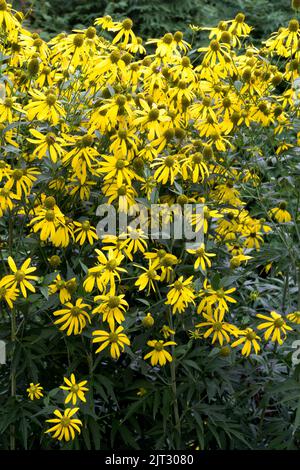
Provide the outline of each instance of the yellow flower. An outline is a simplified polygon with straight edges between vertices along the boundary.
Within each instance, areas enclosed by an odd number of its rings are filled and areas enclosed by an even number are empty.
[[[101,273],[99,280],[98,289],[100,285],[106,287],[109,283],[112,290],[115,288],[115,278],[121,280],[120,273],[127,272],[125,268],[121,268],[120,266],[124,257],[121,253],[116,254],[113,250],[109,250],[106,256],[101,250],[97,249],[95,251],[97,254],[97,258],[100,264],[94,267],[89,269],[89,274]]]
[[[179,313],[181,313],[187,308],[190,303],[194,304],[195,295],[192,285],[193,276],[191,276],[185,280],[183,280],[183,276],[180,276],[177,281],[176,281],[168,287],[173,287],[169,291],[167,295],[167,301],[164,303],[172,306],[172,313],[174,314],[178,310]]]
[[[171,329],[168,325],[163,325],[163,326],[160,331],[163,335],[165,339],[168,339],[171,335],[175,335],[175,330]]]
[[[129,306],[124,297],[126,296],[122,295],[107,294],[105,295],[99,295],[94,298],[95,302],[100,301],[100,305],[93,310],[92,314],[98,313],[102,314],[103,321],[107,321],[113,330],[116,321],[119,324],[125,320],[124,313]]]
[[[285,201],[284,201],[280,203],[279,207],[272,208],[269,212],[269,215],[276,221],[280,223],[286,223],[291,221],[292,219],[291,215],[286,209],[286,205],[287,205]]]
[[[132,30],[133,23],[131,19],[127,18],[122,21],[122,23],[117,23],[113,26],[109,28],[112,31],[118,31],[118,33],[115,37],[112,42],[114,44],[118,42],[122,39],[123,39],[122,43],[123,47],[127,45],[130,40],[132,44],[136,44],[137,43],[137,39],[135,35]]]
[[[30,267],[31,259],[30,257],[23,263],[19,269],[17,267],[12,257],[8,256],[8,262],[9,266],[13,274],[6,275],[1,281],[1,287],[5,286],[14,288],[17,286],[19,287],[22,293],[25,298],[27,297],[27,290],[34,293],[35,289],[33,285],[28,281],[34,281],[38,279],[38,276],[33,276],[32,273],[38,269],[34,267]],[[14,297],[14,292],[9,293]]]
[[[92,226],[88,220],[86,220],[82,222],[73,222],[76,228],[74,231],[75,239],[76,242],[79,242],[80,245],[83,245],[87,239],[90,245],[94,245],[94,240],[98,240],[98,236],[96,232],[96,229]]]
[[[263,319],[268,321],[259,324],[257,327],[259,330],[264,329],[266,330],[264,334],[264,338],[268,341],[271,336],[271,341],[276,342],[281,345],[284,341],[286,337],[286,332],[292,330],[292,328],[286,324],[285,320],[283,319],[281,315],[274,311],[270,312],[270,317],[260,314],[255,315],[259,318]],[[282,337],[283,334],[283,339]]]
[[[158,167],[154,173],[154,177],[157,182],[161,182],[163,184],[168,184],[166,183],[174,184],[175,179],[176,175],[180,172],[180,166],[178,161],[175,155],[168,155],[168,156],[156,159],[151,165],[153,167]]]
[[[126,345],[130,346],[130,341],[128,337],[123,333],[124,329],[122,326],[118,326],[116,330],[110,326],[110,332],[102,330],[96,330],[92,333],[94,337],[92,341],[95,343],[99,342],[102,343],[96,351],[97,354],[110,345],[110,354],[113,359],[118,359],[120,355],[124,350]]]
[[[300,311],[297,311],[293,312],[287,315],[287,319],[292,322],[298,324],[300,324]]]
[[[146,343],[150,347],[154,349],[144,356],[145,360],[149,358],[150,358],[151,364],[153,366],[157,365],[158,363],[162,366],[163,366],[168,362],[166,361],[172,362],[172,358],[171,354],[164,348],[172,345],[176,345],[175,341],[170,341],[164,342],[161,340],[151,340]]]
[[[224,317],[225,313],[229,311],[228,303],[226,302],[233,303],[237,303],[237,301],[228,294],[230,294],[236,291],[236,288],[232,288],[225,290],[221,287],[215,290],[209,285],[207,279],[204,282],[204,289],[200,291],[200,296],[205,297],[201,301],[196,312],[200,313],[205,310],[210,314],[212,314],[213,307],[219,312],[221,321]]]
[[[84,393],[85,392],[89,390],[85,385],[88,384],[86,380],[76,383],[75,377],[73,373],[72,373],[69,379],[65,377],[64,378],[65,385],[60,386],[61,389],[69,392],[66,397],[65,400],[65,404],[67,404],[71,401],[73,406],[76,405],[78,399],[86,403],[86,399]]]
[[[228,344],[230,341],[230,336],[232,335],[236,337],[239,330],[233,325],[223,321],[222,316],[216,309],[213,315],[203,314],[204,317],[207,321],[197,324],[196,328],[208,327],[208,328],[202,337],[206,338],[212,334],[212,345],[218,340],[219,344],[222,346],[225,339]]]
[[[201,266],[202,271],[206,271],[206,267],[211,267],[211,262],[209,258],[216,256],[216,254],[212,253],[205,252],[205,245],[202,243],[198,249],[188,249],[187,252],[191,254],[196,255],[196,260],[194,264],[194,269],[196,270]]]
[[[5,286],[5,278],[3,284],[3,279],[1,279],[0,282],[0,301],[4,299],[12,310],[13,306],[13,301],[14,303],[17,298],[19,293],[19,289],[16,288],[16,284],[14,284],[10,287]]]
[[[146,272],[140,275],[135,283],[135,284],[139,289],[139,291],[144,290],[147,286],[147,294],[149,295],[151,288],[155,293],[156,289],[154,282],[155,280],[159,280],[160,276],[158,275],[156,270],[152,267],[150,262],[148,269],[141,266],[136,265],[134,265],[139,267]]]
[[[124,158],[123,154],[117,154],[113,156],[107,156],[103,155],[104,161],[100,162],[97,172],[101,174],[105,174],[104,180],[108,180],[116,182],[118,188],[120,188],[124,183],[130,185],[132,180],[137,179],[142,180],[130,167],[130,162]]]
[[[52,294],[59,293],[59,298],[61,303],[64,304],[70,300],[72,295],[76,290],[77,286],[76,278],[75,277],[67,281],[65,281],[61,278],[60,274],[58,274],[55,280],[52,284],[48,286],[49,288],[49,293]]]
[[[7,97],[3,100],[0,100],[0,123],[12,123],[16,118],[14,115],[13,111],[14,111],[20,114],[25,112],[17,102],[16,104],[16,98],[14,97]],[[1,9],[0,11],[0,19],[1,17]]]
[[[27,196],[30,192],[33,184],[36,180],[38,174],[39,176],[39,171],[35,168],[17,168],[12,171],[9,179],[7,182],[6,186],[8,190],[14,189],[18,198],[19,199],[23,195]]]
[[[11,5],[9,4],[4,0],[0,0],[0,26],[8,31],[10,31],[16,28],[20,25],[17,20],[11,13]]]
[[[58,124],[60,118],[65,117],[65,112],[63,108],[57,101],[57,97],[55,93],[51,90],[46,94],[38,90],[30,92],[30,93],[33,98],[33,101],[30,101],[28,105],[24,108],[27,113],[27,116],[30,121],[32,121],[36,118],[40,120],[47,120],[54,125]]]
[[[144,253],[147,247],[147,241],[144,239],[148,237],[147,236],[142,229],[134,229],[128,225],[127,231],[126,238],[121,246],[121,249],[124,249],[124,252],[128,258],[132,261],[133,259],[133,255],[139,251]],[[124,235],[126,234],[121,234]]]
[[[81,431],[80,426],[82,426],[82,421],[76,418],[72,417],[78,412],[79,408],[68,408],[64,411],[63,415],[57,408],[54,412],[55,418],[46,420],[45,422],[54,423],[54,426],[44,432],[47,433],[54,433],[52,437],[61,440],[69,441],[70,439],[75,440],[76,432],[80,434]]]
[[[30,383],[29,387],[25,390],[28,392],[28,396],[30,399],[31,400],[40,399],[42,396],[43,398],[43,387],[41,387],[39,383],[35,384],[34,383]]]
[[[252,328],[246,328],[244,331],[238,332],[238,336],[243,336],[231,344],[232,347],[235,347],[239,345],[243,344],[242,353],[242,355],[249,356],[251,352],[252,346],[254,349],[256,355],[260,350],[260,346],[258,342],[260,338],[255,332]]]
[[[90,317],[87,311],[91,309],[90,305],[83,303],[83,298],[77,298],[75,305],[69,302],[66,303],[63,309],[54,312],[53,315],[61,317],[53,323],[58,324],[64,323],[58,328],[62,331],[67,330],[66,334],[69,336],[72,334],[76,335],[81,334],[82,330],[86,326],[87,322],[90,323]]]
[[[64,142],[64,140],[56,135],[52,132],[48,132],[48,133],[44,135],[40,132],[35,129],[30,129],[30,133],[36,138],[27,138],[28,141],[36,145],[36,147],[33,152],[32,156],[37,156],[37,158],[41,159],[45,156],[50,157],[55,164],[63,155],[65,151],[61,146]]]

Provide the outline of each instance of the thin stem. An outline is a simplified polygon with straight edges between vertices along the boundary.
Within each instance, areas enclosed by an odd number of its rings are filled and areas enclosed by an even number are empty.
[[[13,309],[11,315],[11,336],[12,348],[11,371],[11,397],[15,398],[16,394],[16,371],[14,359],[15,346],[16,336],[16,329],[17,331],[16,322],[16,313],[15,309]],[[15,426],[13,423],[10,427],[10,450],[15,450]]]
[[[174,358],[170,364],[171,380],[171,388],[173,396],[173,406],[175,425],[175,429],[177,433],[178,437],[179,443],[181,442],[181,425],[180,420],[178,402],[177,395],[176,372],[176,368],[175,361]],[[173,330],[173,322],[172,313],[170,309],[169,312],[169,325],[172,330]],[[172,357],[174,357],[174,347],[172,344],[171,348],[172,352]],[[174,341],[174,336],[172,333],[171,337],[171,341]]]

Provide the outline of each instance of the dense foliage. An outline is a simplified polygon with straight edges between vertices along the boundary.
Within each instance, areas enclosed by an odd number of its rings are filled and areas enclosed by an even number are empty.
[[[185,31],[189,36],[188,23],[194,23],[203,26],[215,25],[219,20],[232,18],[240,11],[246,11],[249,23],[255,27],[253,37],[259,39],[269,34],[290,19],[291,13],[291,0],[188,0],[184,1],[178,0],[129,0],[114,1],[100,0],[88,0],[83,2],[79,0],[67,0],[63,2],[56,0],[35,0],[31,1],[16,1],[12,4],[18,8],[22,7],[26,12],[30,4],[34,8],[29,16],[29,24],[31,28],[41,29],[42,38],[46,39],[63,30],[69,31],[77,27],[83,27],[92,23],[95,17],[99,16],[110,15],[116,19],[123,19],[129,16],[134,22],[136,32],[144,38],[157,37],[169,31],[174,32],[178,30]]]
[[[144,43],[137,36],[131,19],[120,21],[107,17],[98,17],[93,26],[70,33],[62,33],[47,42],[22,24],[23,18],[4,0],[0,0],[0,233],[1,239],[0,282],[0,334],[7,347],[7,364],[0,364],[0,448],[5,449],[101,448],[174,449],[300,448],[300,400],[299,353],[300,295],[299,204],[300,200],[299,129],[300,24],[293,18],[255,48],[252,43],[250,26],[242,13],[205,30],[208,37],[205,46],[199,47],[197,26],[192,27],[193,47],[178,30]],[[195,249],[186,249],[185,240],[146,238],[141,228],[128,227],[127,236],[99,238],[97,207],[105,202],[124,212],[138,202],[149,208],[152,203],[165,204],[164,217],[172,220],[177,217],[166,209],[175,203],[178,211],[187,203],[202,203],[205,219],[191,217],[192,226],[201,225],[205,241]]]

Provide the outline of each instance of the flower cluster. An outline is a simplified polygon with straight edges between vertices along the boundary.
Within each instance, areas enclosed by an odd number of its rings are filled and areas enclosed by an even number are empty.
[[[0,0],[1,69],[0,86],[0,223],[2,251],[0,287],[0,301],[8,314],[27,302],[46,297],[50,304],[40,315],[49,315],[53,324],[65,338],[84,335],[98,346],[94,353],[109,354],[115,361],[130,347],[138,359],[150,360],[149,368],[172,363],[178,342],[194,340],[205,342],[210,337],[214,345],[240,347],[243,355],[260,352],[262,339],[258,333],[265,328],[264,339],[282,344],[291,328],[286,322],[299,323],[299,312],[276,313],[272,306],[256,316],[265,321],[257,325],[255,314],[243,323],[238,313],[244,299],[243,286],[237,282],[253,259],[257,270],[271,270],[268,260],[260,261],[259,253],[278,225],[293,223],[293,209],[284,200],[266,201],[263,210],[254,206],[253,197],[264,177],[258,162],[264,158],[263,145],[272,145],[275,158],[284,158],[285,152],[300,143],[293,119],[300,116],[295,81],[300,78],[299,23],[295,19],[275,33],[258,49],[248,38],[251,32],[243,14],[209,29],[209,45],[193,50],[180,31],[144,43],[135,33],[131,19],[118,22],[109,17],[97,18],[94,26],[58,35],[48,42],[23,27],[20,17],[5,0]],[[203,230],[204,242],[194,249],[186,249],[182,241],[149,239],[141,228],[127,227],[126,232],[100,238],[97,232],[97,206],[106,202],[121,212],[129,210],[139,201],[162,204],[166,207],[196,203],[203,205],[204,219],[192,216],[190,224]],[[63,414],[57,409],[50,430],[57,439],[73,440],[83,422],[73,417],[79,408],[67,408]],[[65,404],[85,401],[86,381],[76,383],[73,373],[61,388],[68,392]],[[28,392],[31,400],[42,397],[41,386],[31,383]],[[141,329],[147,337],[144,349],[133,342]],[[261,148],[256,147],[255,134],[266,136]],[[101,28],[112,36],[109,42],[96,28]],[[171,222],[177,215],[166,212],[163,216]]]

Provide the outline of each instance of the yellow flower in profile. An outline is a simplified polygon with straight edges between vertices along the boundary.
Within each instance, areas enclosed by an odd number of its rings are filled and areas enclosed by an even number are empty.
[[[140,292],[142,290],[147,289],[148,296],[151,290],[152,289],[155,293],[156,289],[154,282],[160,279],[160,277],[157,272],[151,265],[151,263],[149,263],[149,267],[147,268],[140,266],[136,265],[134,265],[139,267],[145,272],[140,275],[135,283],[135,286],[137,286]]]
[[[287,315],[287,319],[293,323],[300,324],[300,311],[296,311],[294,312],[293,312]]]
[[[172,358],[171,354],[164,348],[169,346],[176,345],[177,343],[173,341],[169,341],[165,342],[161,340],[151,340],[146,343],[150,347],[154,349],[144,356],[145,360],[149,358],[150,358],[151,365],[154,366],[158,364],[158,363],[162,366],[163,366],[168,362],[166,361],[172,362]]]
[[[40,386],[40,383],[34,384],[35,383],[30,383],[29,387],[25,390],[28,392],[28,396],[30,399],[31,400],[40,399],[42,396],[43,398],[43,387]]]
[[[78,399],[86,403],[86,399],[84,393],[88,391],[89,390],[85,385],[87,384],[87,380],[86,380],[76,383],[75,377],[76,376],[72,373],[69,380],[68,378],[64,377],[64,381],[66,384],[59,387],[61,389],[69,392],[65,399],[65,404],[67,404],[71,401],[72,401],[72,405],[76,405]]]
[[[167,301],[164,303],[167,305],[171,305],[173,315],[177,310],[180,314],[187,308],[190,303],[194,304],[195,295],[194,293],[194,289],[192,285],[193,276],[191,276],[184,281],[183,276],[180,276],[174,283],[169,286],[173,288],[168,291],[167,297]]]
[[[272,208],[269,212],[270,217],[271,217],[276,221],[280,223],[286,223],[291,221],[292,219],[291,215],[286,209],[287,205],[285,201],[282,201],[279,205],[278,207]]]
[[[90,323],[90,317],[87,311],[91,309],[90,305],[83,303],[83,298],[78,298],[74,306],[71,302],[65,304],[63,309],[54,312],[53,315],[61,317],[53,323],[58,325],[62,324],[59,329],[63,331],[67,329],[66,335],[69,336],[72,334],[76,335],[81,334],[82,330],[86,326],[87,322]]]
[[[76,432],[80,434],[81,431],[80,426],[82,426],[82,421],[76,418],[72,417],[78,412],[79,408],[72,408],[68,408],[64,411],[63,415],[57,408],[54,412],[55,418],[46,420],[45,422],[54,423],[54,426],[44,432],[47,433],[54,433],[52,437],[57,439],[61,441],[62,440],[69,441],[70,439],[75,440]]]
[[[13,111],[17,112],[19,116],[21,114],[19,113],[24,113],[24,112],[21,107],[17,102],[16,104],[16,98],[14,97],[7,97],[3,100],[0,99],[0,123],[12,123],[15,119],[14,114],[13,116]],[[1,11],[0,9],[0,13],[1,15]]]
[[[171,329],[168,325],[163,325],[163,326],[160,331],[163,335],[165,339],[168,339],[170,336],[175,335],[175,330]]]
[[[30,281],[34,281],[38,279],[38,276],[33,276],[32,273],[38,269],[34,267],[30,267],[31,258],[29,258],[23,263],[19,269],[17,267],[13,258],[9,255],[8,260],[9,266],[13,274],[6,275],[1,281],[1,286],[14,287],[18,286],[22,293],[25,298],[27,297],[27,290],[33,293],[35,292],[35,288]]]
[[[268,341],[271,336],[271,341],[276,342],[281,345],[284,341],[286,337],[286,332],[292,330],[292,328],[286,324],[285,320],[283,319],[281,315],[274,311],[270,312],[270,317],[260,314],[255,315],[259,318],[263,319],[268,321],[259,324],[257,327],[259,330],[264,329],[266,330],[264,334],[264,338]],[[283,334],[283,339],[282,337]]]
[[[10,31],[16,28],[20,25],[17,20],[11,13],[11,5],[9,4],[4,0],[0,0],[0,27],[5,29],[8,31]]]
[[[19,288],[18,290],[15,284],[14,284],[10,287],[5,286],[5,279],[3,285],[3,278],[0,282],[0,303],[1,301],[1,300],[5,300],[8,305],[12,310],[13,306],[13,302],[17,299],[19,292]]]
[[[146,315],[142,320],[142,325],[146,328],[150,328],[154,325],[155,321],[153,317],[150,312],[146,314]]]
[[[96,330],[92,333],[94,337],[92,341],[94,343],[100,342],[101,344],[96,351],[97,354],[110,345],[110,354],[113,359],[118,359],[125,348],[125,345],[130,345],[130,341],[128,337],[123,333],[124,329],[122,326],[118,326],[116,330],[110,326],[110,332],[102,330]]]
[[[260,350],[260,346],[258,342],[260,338],[252,328],[246,328],[244,331],[238,332],[238,335],[242,337],[240,338],[231,344],[231,347],[235,347],[240,345],[243,344],[242,353],[242,355],[249,356],[251,352],[252,347],[257,355]]]
[[[70,300],[72,295],[76,290],[77,286],[76,278],[75,277],[67,281],[64,281],[61,277],[59,273],[53,283],[48,286],[49,288],[49,293],[52,294],[59,293],[59,298],[61,303],[64,304]]]
[[[112,27],[108,28],[112,31],[118,31],[118,33],[115,37],[112,42],[112,44],[114,44],[118,42],[122,39],[122,45],[125,46],[131,41],[132,45],[137,43],[137,39],[135,35],[132,30],[133,23],[131,19],[130,18],[126,18],[120,23],[115,23]]]

